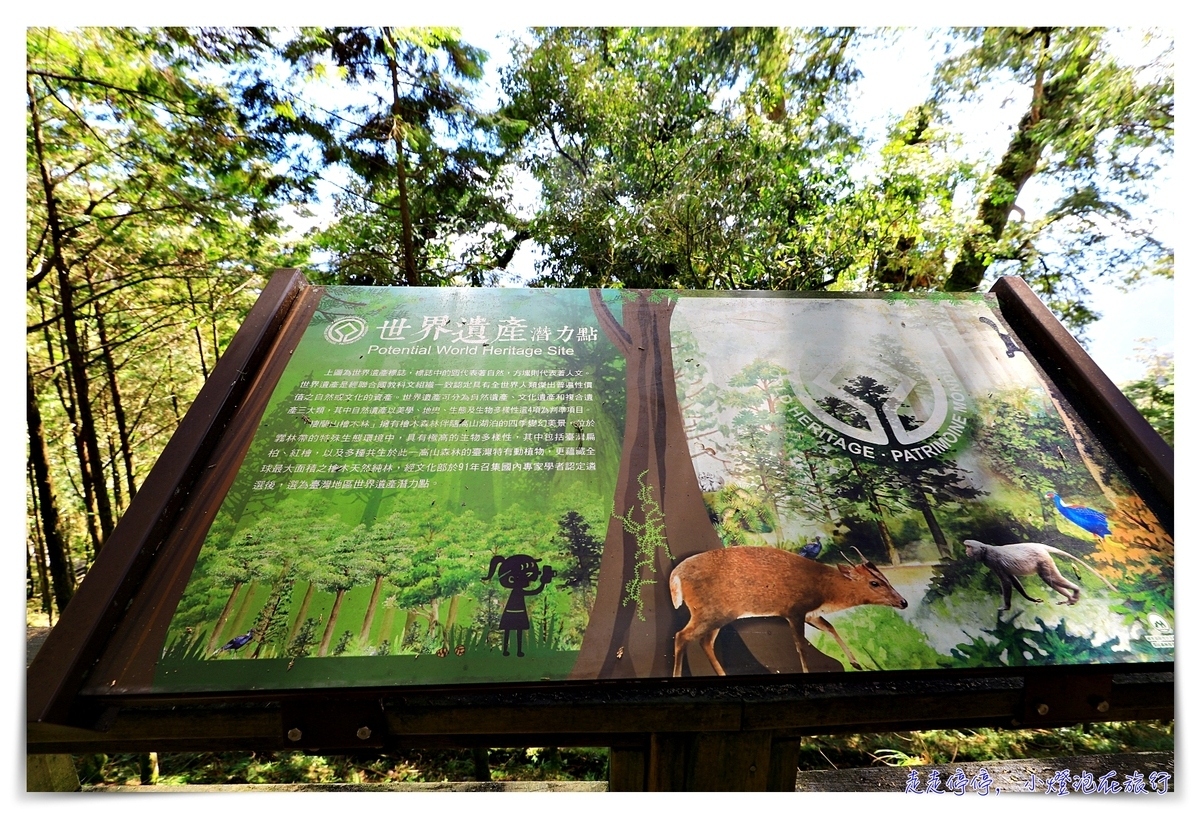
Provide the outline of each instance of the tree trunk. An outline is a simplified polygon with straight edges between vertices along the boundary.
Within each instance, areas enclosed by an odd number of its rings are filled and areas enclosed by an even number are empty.
[[[99,516],[97,508],[96,489],[89,463],[89,456],[84,442],[80,424],[77,420],[77,404],[72,381],[69,377],[56,381],[57,394],[71,425],[72,439],[79,471],[80,485],[76,493],[83,501],[87,528],[92,545],[93,555],[98,554],[103,544],[103,535],[98,525]],[[66,386],[66,393],[61,389],[64,381]],[[69,368],[64,364],[64,370]]]
[[[430,603],[431,610],[428,616],[428,634],[433,635],[440,625],[440,598],[434,598]]]
[[[882,509],[872,495],[871,502],[873,510],[876,515],[876,524],[877,530],[885,546],[888,556],[890,564],[894,566],[900,563],[899,554],[883,516]]]
[[[394,141],[396,153],[396,171],[402,231],[402,243],[405,259],[405,278],[407,286],[418,286],[420,281],[417,271],[407,185],[407,173],[404,146],[404,124],[402,116],[397,45],[389,27],[384,27],[383,32],[391,51],[387,58],[393,96],[391,112],[393,119],[391,135]]]
[[[117,448],[114,444],[111,433],[106,435],[105,441],[107,448],[107,460],[111,470],[111,474],[113,493],[113,503],[119,514],[120,509],[124,508],[121,490],[121,476],[119,470],[119,466]]]
[[[52,378],[54,389],[70,425],[76,458],[81,470],[80,488],[75,486],[68,466],[67,473],[68,479],[76,493],[83,500],[85,523],[92,546],[92,555],[100,548],[100,535],[96,527],[95,505],[91,485],[86,465],[86,455],[78,432],[79,426],[75,419],[74,399],[68,379],[65,395],[60,371],[56,371]],[[55,353],[55,339],[50,330],[51,323],[47,320],[44,303],[40,304],[42,331],[49,364],[47,372],[59,368]],[[59,360],[65,361],[65,352]],[[61,343],[61,332],[57,339]],[[65,364],[60,368],[66,369]]]
[[[947,540],[939,522],[936,517],[931,504],[917,477],[911,477],[913,496],[937,547],[940,556],[944,559],[949,559],[953,556]]]
[[[623,294],[621,323],[614,318],[598,289],[589,292],[595,314],[607,338],[620,350],[626,361],[626,427],[614,500],[615,516],[610,518],[600,565],[595,602],[571,679],[669,677],[673,668],[673,635],[687,622],[687,610],[673,610],[667,580],[674,566],[689,556],[723,546],[710,522],[694,469],[676,390],[670,338],[670,322],[676,301],[667,294],[647,291]],[[638,498],[639,478],[646,482],[661,510],[669,554],[655,553],[650,567],[643,569],[641,596],[644,618],[637,616],[637,606],[624,598],[638,561],[638,542],[617,517],[627,515],[636,522],[645,523],[645,510]],[[740,638],[726,639],[731,650],[740,651],[739,663],[762,661],[768,653],[774,657],[785,645],[773,639],[751,648],[756,656],[748,658]],[[790,636],[777,629],[792,657],[796,652]]]
[[[977,219],[983,230],[985,240],[998,241],[1002,236],[1022,188],[1035,173],[1045,144],[1045,126],[1038,127],[1041,120],[1061,117],[1061,104],[1075,92],[1089,59],[1087,55],[1081,55],[1069,71],[1065,71],[1049,83],[1043,83],[1043,72],[1039,66],[1030,106],[1021,119],[999,164],[994,171],[980,203]],[[979,287],[990,263],[988,250],[981,248],[977,238],[969,235],[964,241],[945,287],[946,291],[974,291]],[[1051,33],[1047,29],[1042,34],[1044,52],[1048,52]]]
[[[234,602],[242,585],[241,581],[236,582],[218,619],[211,634],[206,650],[206,655],[211,655],[217,648],[220,644],[220,635],[226,623],[233,608]]]
[[[460,601],[460,595],[456,594],[451,597],[446,617],[445,632],[445,639],[449,639],[450,632],[457,618]]]
[[[199,325],[200,318],[196,305],[191,278],[185,274],[184,277],[185,285],[188,293],[193,321],[192,327],[198,353],[198,357],[201,368],[203,378],[207,380],[209,371],[204,352],[202,336]]]
[[[394,625],[396,611],[397,609],[393,607],[385,607],[385,612],[381,626],[381,634],[384,640],[391,640],[392,636],[392,629]],[[395,647],[399,647],[398,642]]]
[[[252,579],[248,584],[245,593],[232,621],[232,628],[233,635],[237,635],[243,632],[252,601],[258,587],[258,580]]]
[[[290,587],[291,581],[284,579],[280,587],[272,594],[270,611],[260,616],[256,634],[256,645],[251,657],[255,659],[259,657],[273,628],[274,621],[279,614],[279,610],[285,598],[290,602],[291,594]],[[286,568],[282,576],[288,575]]]
[[[27,559],[33,559],[33,565],[28,566],[29,576],[31,584],[36,571],[36,593],[41,598],[41,610],[47,614],[49,624],[53,626],[53,611],[52,596],[45,545],[41,527],[41,513],[38,503],[38,492],[31,464],[27,470],[36,524],[31,527],[34,547],[32,555],[27,548]],[[35,591],[31,586],[29,599]]]
[[[828,519],[832,522],[836,522],[837,518],[829,504],[824,490],[821,485],[813,459],[806,450],[802,455],[807,468],[816,493],[823,509]]]
[[[116,376],[116,368],[107,334],[103,313],[97,300],[94,312],[100,349],[100,358],[104,366],[109,389],[114,419],[116,423],[129,500],[131,501],[136,493],[131,447],[127,421]],[[114,461],[114,487],[119,484]],[[89,274],[89,287],[92,279]]]
[[[75,584],[65,537],[62,533],[56,501],[52,486],[40,412],[35,392],[32,374],[27,363],[27,427],[29,442],[29,458],[32,469],[42,533],[46,547],[56,606],[61,614],[73,595]]]
[[[301,628],[305,619],[315,589],[313,584],[309,583],[302,601],[296,618],[291,628],[287,637],[286,643],[289,644],[295,639]]]
[[[73,383],[79,419],[79,432],[83,442],[88,460],[86,467],[95,490],[96,509],[100,528],[100,547],[112,531],[113,521],[92,410],[88,395],[86,363],[76,321],[73,290],[65,257],[66,234],[57,206],[55,186],[45,160],[40,117],[31,84],[27,78],[30,119],[30,128],[38,163],[51,241],[53,267],[56,271],[68,362],[68,371]]]
[[[139,755],[139,779],[141,785],[156,785],[160,775],[158,754],[154,752]]]
[[[359,640],[365,643],[369,636],[383,584],[384,577],[381,575],[376,577],[373,589],[359,636]]]
[[[898,565],[900,561],[899,555],[885,520],[882,507],[870,486],[861,471],[856,461],[850,460],[862,486],[875,519],[877,530],[884,545],[891,565]]]
[[[327,655],[336,624],[337,619],[346,589],[338,589],[336,593],[334,604],[319,647],[318,656],[323,657]]]

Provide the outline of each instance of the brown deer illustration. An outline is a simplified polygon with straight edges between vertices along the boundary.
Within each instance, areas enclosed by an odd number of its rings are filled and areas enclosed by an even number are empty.
[[[680,677],[684,650],[689,643],[699,640],[716,673],[726,675],[713,650],[719,629],[737,619],[757,617],[782,617],[789,622],[803,671],[808,672],[803,650],[805,622],[833,636],[854,668],[862,669],[849,647],[823,615],[863,604],[886,605],[902,609],[909,606],[877,567],[859,554],[862,564],[831,566],[771,547],[740,546],[708,551],[684,559],[671,573],[669,587],[674,608],[687,604],[691,619],[675,636],[673,676]]]

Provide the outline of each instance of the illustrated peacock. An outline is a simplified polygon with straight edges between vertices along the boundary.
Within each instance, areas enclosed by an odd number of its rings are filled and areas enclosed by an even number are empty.
[[[814,560],[819,556],[823,548],[820,535],[818,535],[810,542],[801,547],[798,553],[801,556]]]
[[[1062,516],[1072,523],[1102,540],[1111,534],[1105,513],[1084,506],[1064,504],[1056,492],[1051,491],[1046,494],[1046,498],[1052,501]]]
[[[213,657],[222,652],[239,650],[252,640],[254,633],[253,629],[246,633],[237,636],[213,652]]]

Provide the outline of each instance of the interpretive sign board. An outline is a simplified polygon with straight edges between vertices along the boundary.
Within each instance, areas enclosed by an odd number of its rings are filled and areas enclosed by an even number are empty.
[[[557,681],[1170,662],[1174,657],[1173,542],[1168,530],[1018,342],[989,295],[842,297],[805,294],[329,287],[283,369],[173,612],[147,692],[202,692]]]
[[[406,747],[609,746],[609,789],[792,789],[801,736],[847,730],[1070,724],[1080,721],[1173,717],[1173,453],[1019,279],[999,279],[990,295],[926,296],[586,290],[319,288],[293,270],[271,278],[27,672],[28,753],[294,749],[344,753]]]

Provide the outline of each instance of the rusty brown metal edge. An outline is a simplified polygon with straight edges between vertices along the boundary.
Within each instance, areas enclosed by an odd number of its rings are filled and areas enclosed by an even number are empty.
[[[565,680],[552,682],[486,683],[458,686],[373,685],[302,689],[291,688],[196,692],[183,691],[155,692],[84,690],[77,696],[91,714],[118,707],[122,712],[170,707],[219,709],[232,706],[321,706],[321,702],[334,697],[349,700],[382,700],[401,706],[451,706],[465,708],[505,707],[515,703],[553,702],[584,706],[595,704],[630,706],[649,704],[670,706],[674,701],[714,701],[745,700],[749,702],[824,700],[892,695],[897,686],[935,687],[942,695],[977,694],[999,687],[1018,690],[1030,679],[1110,676],[1116,680],[1154,679],[1158,683],[1173,684],[1174,662],[1148,662],[982,668],[957,668],[835,673],[683,678]]]
[[[65,721],[86,673],[99,656],[110,633],[119,622],[206,459],[222,435],[223,428],[263,359],[272,339],[308,281],[298,270],[279,270],[270,279],[135,496],[27,672],[26,713],[28,722]]]
[[[772,684],[694,690],[674,687],[667,698],[623,698],[627,685],[605,697],[576,685],[573,692],[542,690],[540,697],[525,689],[522,696],[414,695],[408,689],[293,691],[291,696],[274,696],[264,691],[190,701],[179,698],[108,702],[107,716],[91,730],[46,724],[29,724],[27,738],[29,752],[131,751],[157,744],[159,750],[268,749],[279,747],[286,727],[280,716],[304,711],[337,727],[338,713],[358,708],[381,709],[387,722],[386,746],[480,746],[480,734],[495,736],[482,744],[497,747],[529,741],[538,746],[578,740],[596,746],[626,742],[633,733],[680,729],[680,717],[694,729],[777,729],[801,735],[850,731],[982,726],[1010,727],[1022,722],[1031,683],[1039,677],[1062,677],[1062,668],[1029,667],[1014,676],[933,680],[936,688],[906,686],[900,678],[879,685],[875,679],[836,680],[809,696],[775,677]],[[1074,666],[1068,674],[1086,685],[1086,677],[1101,676],[1111,681],[1111,710],[1087,720],[1098,722],[1174,718],[1174,673],[1153,673],[1131,666],[1127,674],[1112,666]],[[1053,717],[1068,710],[1066,701],[1050,700],[1054,715],[1031,726],[1061,726],[1079,721]],[[560,742],[530,739],[531,728],[541,735],[558,735]],[[606,737],[604,741],[574,738],[579,734]],[[1068,699],[1073,684],[1062,685]]]
[[[242,465],[275,387],[322,297],[323,287],[307,287],[301,292],[273,338],[261,365],[257,368],[235,411],[228,418],[221,436],[174,519],[171,530],[146,574],[142,584],[78,694],[81,699],[97,692],[108,694],[132,686],[152,684],[155,668],[166,639],[169,624],[183,594],[209,530]]]
[[[1003,317],[1034,352],[1049,376],[1073,398],[1072,405],[1087,421],[1090,413],[1094,432],[1097,423],[1110,432],[1112,438],[1143,478],[1157,491],[1164,506],[1173,510],[1174,484],[1174,451],[1154,430],[1149,423],[1051,312],[1023,279],[1015,276],[1002,276],[990,290],[996,295]],[[1173,519],[1165,522],[1173,530]]]
[[[1079,718],[1057,719],[1052,716],[1037,723],[1021,723],[1024,694],[1020,689],[968,695],[957,701],[935,696],[918,697],[909,708],[906,693],[852,698],[830,702],[812,701],[764,705],[734,700],[722,702],[681,702],[654,708],[617,704],[593,709],[581,720],[570,702],[539,706],[512,706],[489,709],[489,718],[481,719],[477,709],[446,706],[437,708],[384,706],[387,734],[381,737],[384,748],[500,746],[623,746],[637,743],[637,736],[655,732],[767,731],[783,736],[801,736],[845,732],[976,727],[1056,727],[1079,723]],[[288,747],[286,709],[242,706],[212,711],[198,709],[117,712],[107,732],[45,724],[30,725],[27,752],[129,752],[139,750],[199,751],[221,749],[268,750]],[[1146,683],[1114,686],[1111,709],[1088,722],[1173,718],[1173,683]],[[354,748],[353,741],[312,748],[306,740],[305,748],[341,752]],[[330,713],[330,728],[347,725],[334,724],[338,714]],[[320,720],[325,713],[318,710],[312,717]]]

